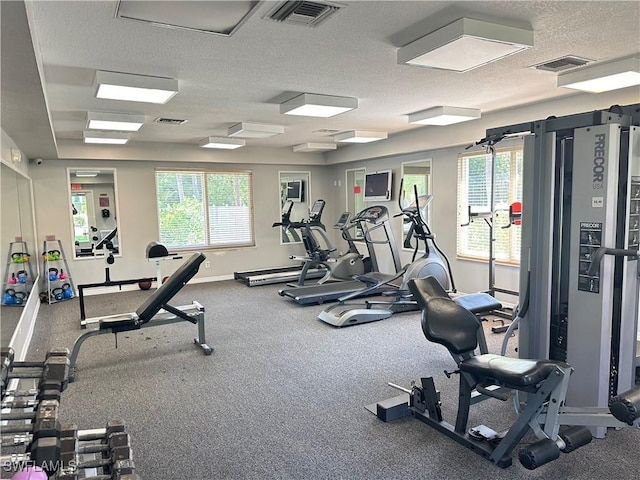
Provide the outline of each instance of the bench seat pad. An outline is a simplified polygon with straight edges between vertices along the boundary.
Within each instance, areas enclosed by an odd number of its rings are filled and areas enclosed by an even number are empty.
[[[469,373],[480,379],[484,379],[495,380],[496,383],[515,388],[524,388],[534,386],[547,378],[557,365],[568,366],[564,363],[550,360],[532,360],[507,357],[491,354],[484,354],[471,357],[463,361],[460,365],[460,371]]]

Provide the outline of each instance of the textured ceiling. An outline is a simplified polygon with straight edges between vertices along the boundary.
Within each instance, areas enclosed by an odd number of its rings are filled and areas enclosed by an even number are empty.
[[[530,69],[532,65],[570,54],[598,61],[622,57],[640,52],[640,1],[615,2],[595,1],[357,1],[339,2],[345,7],[315,28],[283,24],[264,18],[274,7],[276,2],[262,2],[230,37],[160,27],[115,17],[117,1],[27,1],[26,5],[38,63],[44,73],[44,90],[57,143],[77,144],[76,155],[92,159],[97,147],[80,148],[87,111],[144,113],[149,123],[159,116],[189,120],[184,126],[171,126],[148,123],[129,142],[140,151],[167,143],[186,145],[196,148],[203,137],[225,135],[228,127],[237,122],[258,122],[285,126],[285,133],[272,138],[247,140],[247,145],[288,149],[300,143],[334,141],[318,130],[382,130],[391,134],[420,127],[407,124],[407,114],[438,105],[476,108],[488,112],[572,94],[571,90],[556,87],[556,74]],[[398,48],[463,16],[534,29],[534,48],[463,74],[396,64]],[[93,80],[96,69],[177,78],[180,82],[180,92],[166,106],[95,99]],[[359,109],[327,119],[280,115],[278,103],[302,92],[358,97]],[[6,68],[3,42],[2,71]],[[176,9],[185,8],[180,2],[173,2]]]

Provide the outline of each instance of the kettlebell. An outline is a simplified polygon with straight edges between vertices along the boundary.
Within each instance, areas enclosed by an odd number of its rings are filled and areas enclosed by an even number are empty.
[[[11,261],[14,263],[23,263],[24,261],[24,254],[21,252],[16,252],[11,255]]]
[[[66,279],[66,275],[63,270],[61,267],[60,272],[58,275],[58,279],[60,280],[62,280]]]
[[[69,299],[73,297],[73,292],[69,283],[66,283],[62,285],[63,293],[63,295],[65,299]]]
[[[14,300],[16,305],[22,305],[27,296],[28,295],[24,292],[18,291],[20,292],[15,292],[14,296]]]
[[[59,301],[64,299],[64,292],[62,288],[58,287],[53,289],[52,288],[51,294],[54,299]]]
[[[51,267],[53,268],[49,268],[48,276],[50,281],[54,281],[57,280],[58,272],[58,270],[59,269]]]
[[[10,274],[13,275],[8,279],[8,283],[14,285],[18,282],[17,277],[16,279],[15,273]]]
[[[11,289],[7,289],[4,294],[3,297],[3,303],[6,305],[10,305],[15,304],[15,290]]]
[[[52,251],[48,251],[48,257],[49,261],[56,261],[60,259],[60,256],[61,254],[59,250],[50,250]]]
[[[22,271],[17,272],[17,276],[18,282],[22,284],[26,284],[28,275],[27,276],[27,272],[24,270],[20,270]]]

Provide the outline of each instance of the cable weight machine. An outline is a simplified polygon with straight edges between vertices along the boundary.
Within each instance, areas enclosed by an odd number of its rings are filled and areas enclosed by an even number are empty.
[[[567,395],[567,406],[572,407],[605,407],[611,398],[634,386],[639,363],[637,357],[640,273],[637,254],[640,237],[640,103],[597,111],[535,121],[487,130],[487,138],[504,138],[511,135],[524,135],[522,236],[520,286],[522,297],[513,326],[519,326],[519,355],[523,358],[545,358],[567,362],[575,369]],[[595,437],[604,437],[606,427],[593,427]],[[602,248],[608,253],[602,257]]]

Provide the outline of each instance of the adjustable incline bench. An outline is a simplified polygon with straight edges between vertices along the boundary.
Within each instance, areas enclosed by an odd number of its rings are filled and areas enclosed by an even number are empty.
[[[75,381],[76,363],[80,348],[87,339],[93,336],[112,333],[116,335],[116,342],[118,333],[186,321],[198,325],[198,335],[193,342],[202,349],[205,355],[211,355],[214,349],[207,345],[205,340],[204,307],[194,300],[190,305],[175,307],[167,304],[198,271],[200,264],[207,258],[201,253],[194,253],[183,265],[134,312],[102,317],[98,323],[98,328],[87,332],[78,337],[74,344],[70,358],[70,382]]]

